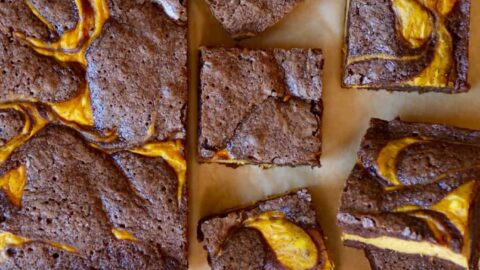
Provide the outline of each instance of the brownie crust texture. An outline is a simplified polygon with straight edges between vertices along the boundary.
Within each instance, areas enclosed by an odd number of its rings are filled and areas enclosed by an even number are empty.
[[[201,48],[201,65],[199,149],[199,157],[201,162],[223,162],[235,165],[250,164],[294,166],[302,165],[319,166],[321,149],[322,84],[321,75],[323,64],[323,57],[321,51],[316,49],[281,49],[263,50],[232,48]]]

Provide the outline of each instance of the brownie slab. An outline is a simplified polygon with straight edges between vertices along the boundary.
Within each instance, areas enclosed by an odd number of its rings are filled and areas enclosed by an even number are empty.
[[[293,10],[296,5],[303,0],[285,0],[281,1],[269,0],[226,1],[222,0],[206,0],[207,3],[213,15],[234,38],[244,38],[253,36],[263,31],[277,23],[286,15]]]
[[[5,109],[1,108],[0,111],[0,147],[3,147],[6,143],[19,134],[20,134],[24,126],[25,120],[22,114],[15,110],[11,109]]]
[[[480,131],[470,130],[435,124],[414,123],[404,122],[398,119],[389,122],[377,119],[372,119],[358,154],[358,161],[348,179],[343,192],[340,208],[336,219],[343,232],[344,244],[358,248],[365,248],[374,269],[395,269],[388,265],[388,261],[416,261],[420,268],[404,268],[409,269],[474,269],[474,259],[478,260],[479,249],[478,244],[479,218],[478,214],[480,191],[480,157]]]
[[[204,218],[199,222],[197,238],[204,243],[204,247],[208,253],[208,260],[212,269],[305,269],[333,269],[333,265],[328,256],[324,243],[322,232],[316,220],[316,215],[312,205],[312,199],[307,190],[303,189],[292,193],[268,199],[243,208],[234,209],[224,213]]]
[[[323,61],[322,52],[316,49],[284,49],[262,50],[234,48],[201,48],[201,75],[199,150],[199,159],[203,162],[217,162],[235,165],[251,164],[270,165],[286,165],[295,166],[302,165],[319,166],[321,149],[322,83],[321,76]]]
[[[15,150],[5,162],[0,165],[0,173],[3,177],[19,167],[23,167],[25,180],[18,176],[8,181],[24,182],[24,187],[17,193],[8,192],[8,188],[3,185],[0,194],[0,207],[1,211],[0,236],[8,239],[2,248],[6,254],[0,264],[0,269],[181,269],[187,269],[186,208],[186,195],[178,202],[177,197],[178,184],[175,172],[160,158],[150,158],[137,155],[130,152],[119,152],[113,155],[113,159],[105,153],[89,146],[77,132],[68,128],[54,125],[49,125],[27,142]],[[19,200],[13,200],[13,193]]]
[[[433,1],[403,0],[386,1],[366,0],[349,0],[347,6],[345,37],[343,86],[349,88],[378,89],[425,92],[430,91],[450,93],[466,92],[469,88],[467,80],[468,68],[468,53],[470,14],[470,0],[451,0],[439,2]]]
[[[26,2],[27,1],[8,0],[0,2],[0,31],[4,34],[16,32],[20,32],[26,35],[41,39],[52,38],[56,38],[57,36],[49,30],[47,26],[37,17],[33,15],[31,10]]]

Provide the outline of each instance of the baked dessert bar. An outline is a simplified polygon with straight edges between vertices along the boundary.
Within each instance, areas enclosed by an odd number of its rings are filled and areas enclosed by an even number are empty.
[[[177,0],[146,1],[126,0],[49,1],[31,0],[25,1],[0,1],[0,269],[187,269],[187,210],[186,163],[184,149],[187,90],[187,24],[185,1]]]
[[[440,1],[406,0],[380,1],[374,0],[349,0],[347,6],[347,13],[345,35],[343,84],[346,88],[377,89],[426,92],[430,91],[450,93],[466,92],[469,88],[467,80],[468,68],[468,53],[470,14],[470,0],[452,0]]]
[[[323,61],[322,52],[316,49],[278,49],[264,50],[233,48],[201,48],[201,65],[199,151],[199,157],[201,162],[217,162],[233,165],[256,164],[269,166],[278,165],[296,166],[300,165],[319,166],[321,149],[322,83],[321,76]]]
[[[198,227],[198,233],[199,241],[203,241],[204,246],[208,253],[209,263],[213,270],[222,269],[315,269],[330,270],[334,268],[326,250],[321,230],[316,220],[316,215],[312,205],[311,195],[304,189],[284,195],[257,202],[253,205],[228,211],[224,213],[207,217],[201,220]]]
[[[336,219],[343,232],[343,242],[349,246],[365,249],[373,269],[477,269],[479,249],[479,217],[478,213],[480,197],[480,131],[462,129],[443,125],[405,122],[398,119],[389,122],[372,118],[370,126],[363,140],[357,163],[348,179],[342,196],[340,209]]]
[[[302,0],[284,0],[280,1],[272,0],[257,0],[235,1],[213,0],[205,0],[213,15],[232,36],[232,37],[237,39],[251,37],[263,31],[277,23],[285,16],[294,9],[296,5],[302,2]]]

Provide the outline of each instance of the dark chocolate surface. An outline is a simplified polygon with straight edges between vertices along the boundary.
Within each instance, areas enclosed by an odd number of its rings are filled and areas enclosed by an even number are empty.
[[[280,1],[270,0],[257,0],[235,1],[213,0],[206,0],[212,13],[228,32],[235,38],[242,38],[251,36],[261,32],[280,21],[285,15],[292,11],[295,6],[303,0],[284,0]]]
[[[429,40],[419,48],[411,48],[396,29],[397,20],[391,1],[364,0],[350,0],[346,21],[345,56],[343,83],[345,87],[363,86],[372,89],[381,89],[405,91],[417,91],[421,92],[432,91],[452,93],[468,91],[469,87],[467,80],[468,68],[468,46],[469,34],[470,0],[462,0],[457,2],[451,12],[445,16],[445,24],[453,40],[453,55],[454,61],[449,75],[449,85],[445,87],[415,87],[398,85],[414,77],[430,64],[433,58],[434,49],[437,41],[436,35],[432,34]],[[398,58],[404,56],[420,56],[416,60],[371,59],[348,64],[347,60],[357,57],[380,54]]]
[[[176,175],[163,160],[143,157],[127,152],[122,152],[114,155],[114,160],[104,153],[90,147],[78,135],[75,131],[59,126],[48,126],[30,140],[15,150],[13,154],[0,167],[1,175],[23,163],[26,168],[27,181],[23,194],[20,208],[12,204],[3,191],[0,191],[0,207],[2,215],[1,230],[34,240],[31,244],[8,248],[6,263],[0,265],[0,269],[91,269],[186,269],[187,264],[186,249],[186,196],[178,205]],[[126,230],[136,237],[139,241],[117,240],[112,233],[112,228]],[[49,242],[54,242],[70,246],[76,249],[78,253],[68,252],[45,244]]]
[[[404,122],[398,119],[389,122],[372,118],[368,131],[364,138],[358,155],[359,159],[348,179],[343,192],[340,209],[337,215],[337,222],[345,233],[368,237],[388,236],[413,241],[425,241],[445,246],[456,252],[460,252],[465,244],[464,237],[457,227],[441,212],[429,209],[434,205],[463,185],[474,181],[472,193],[475,198],[480,191],[477,181],[480,177],[479,161],[480,147],[480,132],[476,131],[435,124],[412,123]],[[394,172],[398,178],[399,184],[393,183],[381,173],[378,157],[388,144],[405,138],[412,138],[418,141],[400,149],[395,161]],[[413,215],[419,211],[441,223],[446,232],[439,237],[432,230],[426,221]],[[477,217],[470,212],[468,220],[470,227],[466,230],[475,231]],[[418,207],[417,211],[396,211],[399,207],[412,205]],[[386,255],[371,256],[381,270],[381,265]],[[345,244],[364,249],[366,244],[349,241]],[[472,198],[470,211],[476,208],[478,203]],[[472,255],[478,254],[478,248],[473,248]],[[397,188],[388,190],[393,185]],[[422,260],[422,264],[429,260]]]
[[[279,211],[285,214],[287,219],[308,232],[317,244],[319,259],[318,265],[312,269],[322,269],[325,263],[326,253],[323,242],[321,230],[316,220],[316,214],[312,207],[312,200],[311,196],[305,188],[296,192],[259,202],[253,205],[228,211],[224,213],[203,218],[199,223],[198,228],[198,239],[204,243],[204,247],[208,253],[209,263],[213,270],[222,269],[284,269],[275,259],[275,255],[262,236],[257,230],[243,227],[242,223],[249,218],[253,217],[265,212],[274,211]]]
[[[322,86],[321,75],[323,63],[323,58],[320,50],[302,49],[289,49],[259,50],[232,48],[202,48],[201,53],[201,78],[199,156],[202,161],[209,161],[217,151],[228,149],[233,158],[255,164],[296,165],[307,165],[316,166],[320,165],[319,157],[321,150],[321,126],[322,104],[321,98]]]

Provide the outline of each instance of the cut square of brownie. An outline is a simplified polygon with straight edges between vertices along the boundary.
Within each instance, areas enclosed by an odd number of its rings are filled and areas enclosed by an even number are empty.
[[[263,31],[277,23],[286,15],[292,11],[297,4],[304,0],[284,0],[280,1],[274,0],[258,0],[236,1],[212,0],[206,0],[207,3],[213,15],[232,36],[232,37],[237,39],[251,37]]]
[[[337,222],[343,230],[343,240],[346,245],[358,248],[365,248],[373,269],[478,269],[480,206],[480,131],[457,128],[438,124],[410,123],[397,119],[389,122],[372,118],[371,124],[363,140],[357,163],[348,179],[342,195],[341,206],[337,216]],[[406,261],[416,262],[411,264]]]
[[[322,91],[322,83],[321,76],[323,61],[321,50],[315,49],[269,49],[265,50],[234,48],[201,48],[201,65],[199,149],[199,159],[203,162],[217,162],[235,165],[254,164],[270,166],[275,165],[297,166],[301,165],[320,166],[321,141]]]
[[[207,251],[209,263],[213,270],[226,269],[237,270],[244,269],[303,269],[330,270],[334,268],[326,250],[322,232],[317,222],[316,214],[312,206],[312,197],[305,188],[292,193],[267,199],[246,207],[231,210],[224,213],[207,217],[201,220],[198,227],[198,239],[204,243],[204,247]]]
[[[469,88],[467,80],[468,70],[468,53],[470,14],[470,0],[425,1],[421,0],[398,0],[388,1],[366,0],[349,0],[347,6],[345,38],[343,86],[349,88],[378,89],[425,92],[430,91],[450,93],[466,92]]]

